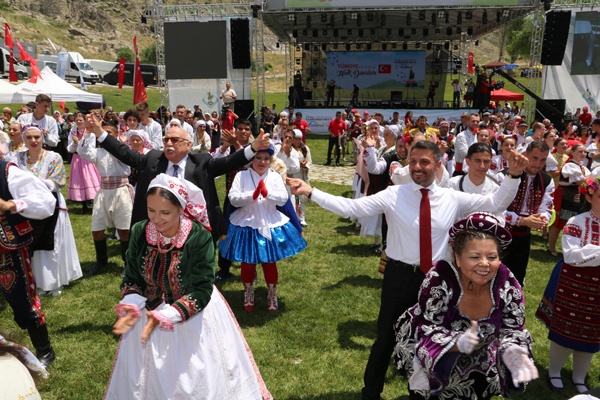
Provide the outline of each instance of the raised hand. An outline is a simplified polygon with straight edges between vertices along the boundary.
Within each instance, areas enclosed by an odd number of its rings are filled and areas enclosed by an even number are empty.
[[[300,179],[294,178],[287,178],[286,183],[291,189],[292,194],[297,195],[303,195],[307,196],[311,194],[313,189],[309,184]]]
[[[477,334],[477,329],[478,325],[476,321],[471,321],[471,326],[469,330],[468,330],[459,337],[456,343],[458,350],[463,353],[468,354],[472,353],[476,346],[479,342],[479,338]]]
[[[520,176],[523,172],[527,166],[529,161],[525,156],[519,153],[514,149],[509,151],[505,157],[507,158],[509,164],[508,173],[513,176]]]
[[[252,144],[252,148],[255,152],[261,150],[266,150],[270,145],[270,136],[267,132],[266,134],[262,128],[261,127],[259,134],[255,140]]]

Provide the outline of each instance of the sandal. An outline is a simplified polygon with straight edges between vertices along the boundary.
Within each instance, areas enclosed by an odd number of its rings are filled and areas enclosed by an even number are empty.
[[[557,380],[558,381],[562,384],[562,379],[560,376],[556,377],[552,377],[548,375],[547,378],[547,382],[551,390],[555,392],[562,392],[564,389],[564,384],[563,387],[555,386],[552,382],[553,380]]]

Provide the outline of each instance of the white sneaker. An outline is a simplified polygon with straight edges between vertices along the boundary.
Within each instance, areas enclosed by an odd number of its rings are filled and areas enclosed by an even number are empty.
[[[307,227],[309,225],[304,221],[300,221],[300,225],[303,227]]]

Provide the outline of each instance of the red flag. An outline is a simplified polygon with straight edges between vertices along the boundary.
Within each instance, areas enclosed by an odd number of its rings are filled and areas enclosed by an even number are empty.
[[[60,108],[63,112],[64,113],[66,112],[65,107],[66,103],[63,101],[62,101],[58,103]]]
[[[469,52],[468,59],[468,73],[471,74],[474,72],[474,56],[473,52]]]
[[[119,89],[122,89],[123,84],[124,80],[125,70],[125,65],[126,59],[124,58],[120,58],[119,62],[118,79],[118,85]]]
[[[21,59],[25,61],[29,61],[31,68],[32,73],[32,77],[30,79],[31,82],[36,82],[37,78],[40,74],[40,72],[38,68],[37,67],[37,61],[27,53],[18,40],[16,40],[17,46],[21,55]]]
[[[14,49],[14,45],[11,32],[9,25],[5,22],[5,46],[10,49],[9,66],[9,82],[17,82],[18,80],[14,67],[14,58],[13,53]]]
[[[147,102],[148,100],[141,72],[139,58],[138,54],[137,41],[136,37],[134,35],[133,41],[135,57],[134,84],[134,90],[133,103],[136,104],[145,101]]]
[[[13,49],[14,47],[10,28],[8,24],[6,22],[5,24],[5,46],[10,49]]]

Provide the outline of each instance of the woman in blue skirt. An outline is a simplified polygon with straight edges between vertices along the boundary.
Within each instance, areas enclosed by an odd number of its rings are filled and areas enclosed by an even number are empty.
[[[220,253],[225,259],[241,262],[241,278],[244,285],[244,308],[248,311],[254,310],[254,279],[256,271],[256,264],[261,263],[268,288],[268,311],[273,312],[279,307],[276,293],[278,278],[277,261],[297,254],[306,247],[306,243],[298,229],[291,223],[289,218],[276,208],[285,205],[288,200],[288,195],[281,175],[269,168],[273,160],[274,148],[270,147],[265,150],[258,151],[252,161],[249,169],[241,171],[236,175],[228,195],[231,204],[238,208],[230,215],[230,224],[226,238],[220,241],[218,248]]]

